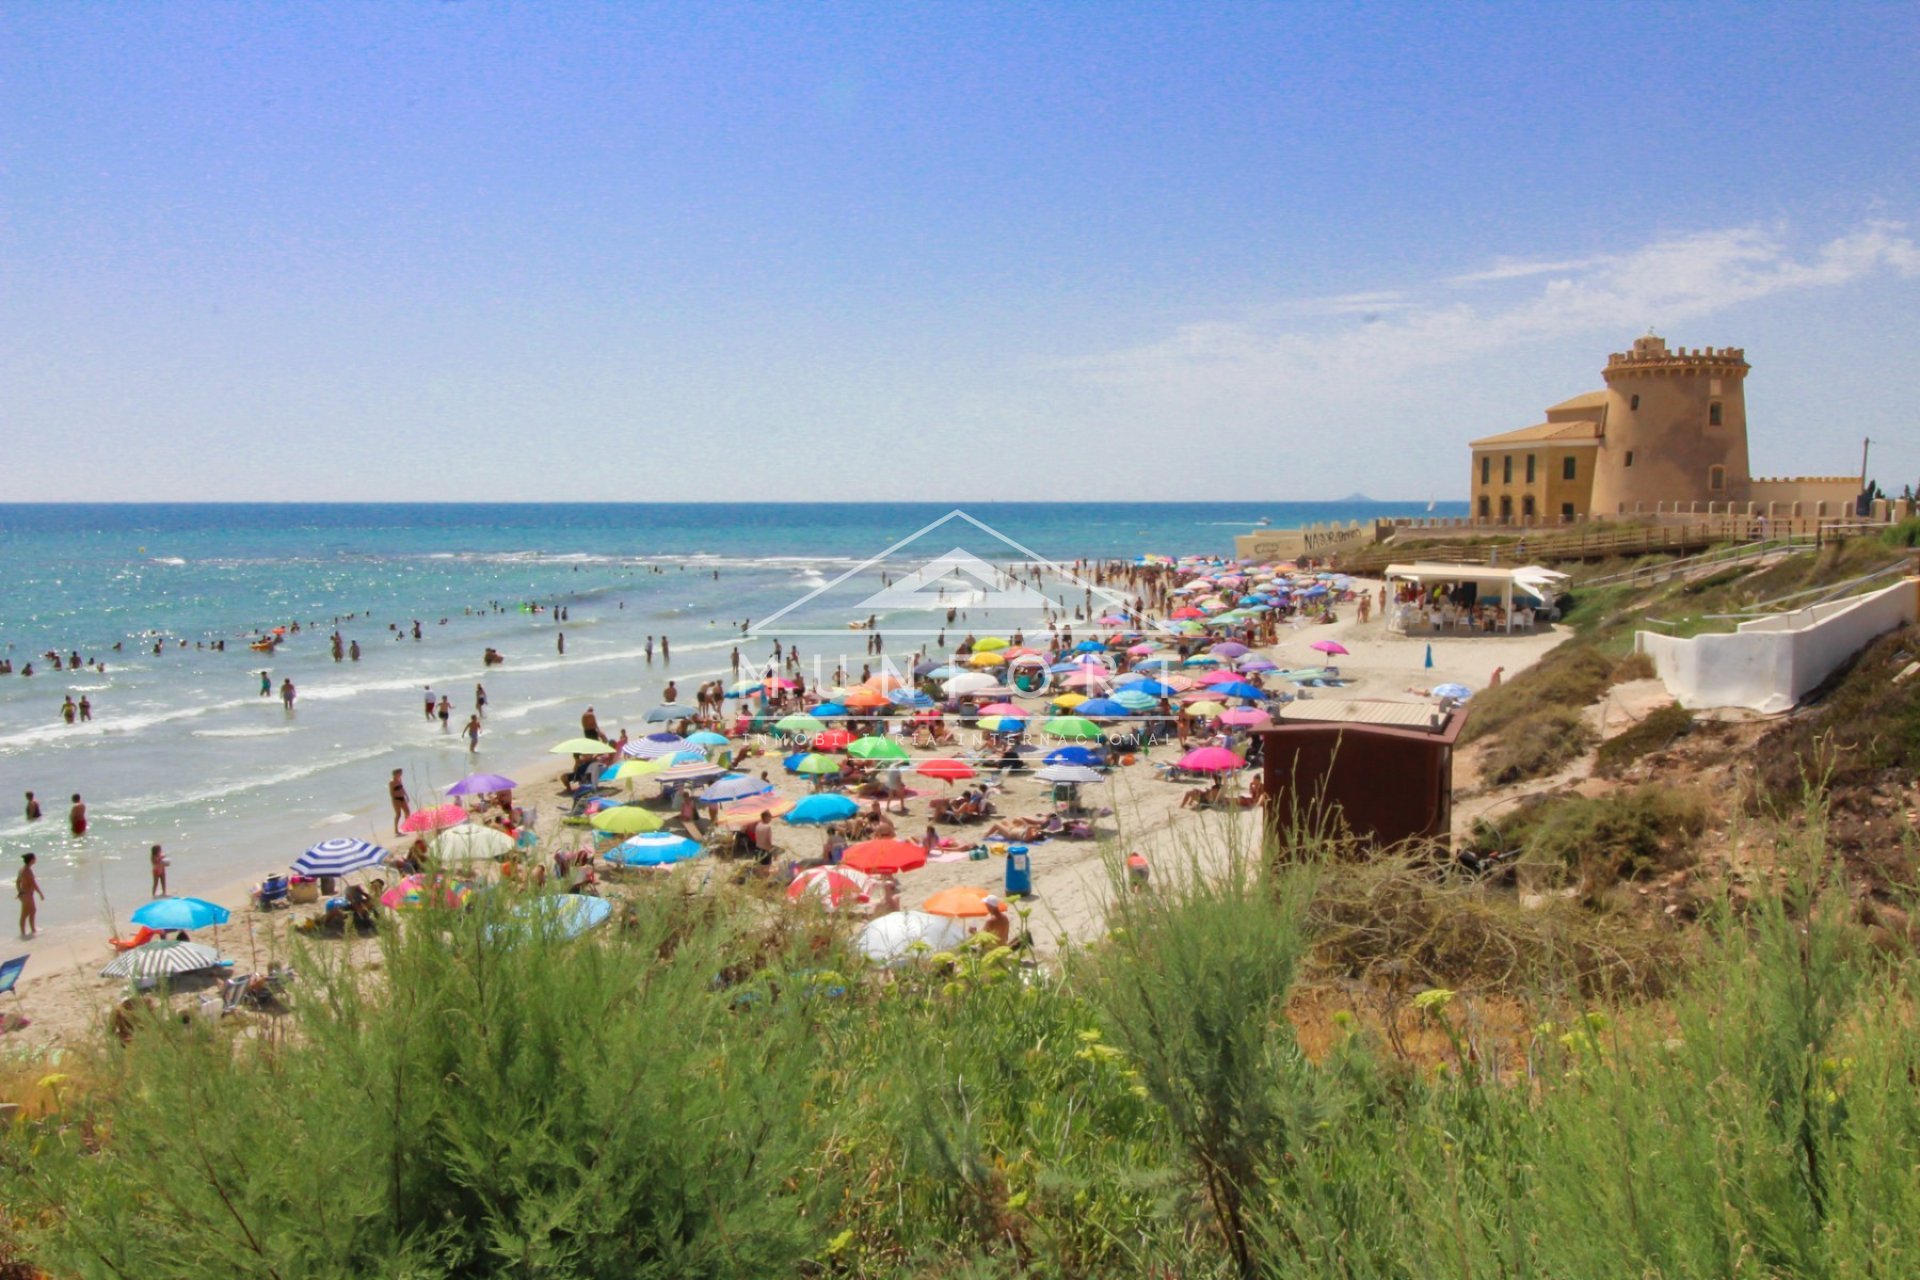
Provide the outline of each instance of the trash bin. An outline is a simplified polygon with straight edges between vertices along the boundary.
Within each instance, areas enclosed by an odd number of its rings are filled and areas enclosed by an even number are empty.
[[[1015,844],[1008,846],[1005,867],[1004,889],[1009,897],[1031,895],[1031,876],[1028,846]]]

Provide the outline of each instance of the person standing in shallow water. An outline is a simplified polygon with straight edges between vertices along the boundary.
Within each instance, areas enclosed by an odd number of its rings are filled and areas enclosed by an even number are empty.
[[[25,794],[25,820],[31,822],[39,820],[42,816],[42,810],[34,792],[28,790]]]
[[[282,683],[280,693],[284,708],[289,713],[293,711],[296,697],[296,690],[294,684],[290,678],[285,678]]]
[[[167,881],[167,869],[170,861],[164,856],[162,845],[154,844],[150,852],[151,892],[154,897],[166,896],[168,892]]]
[[[263,669],[260,673],[261,684],[259,692],[260,696],[270,696],[272,692],[272,684],[269,671]]]
[[[33,868],[37,860],[37,854],[30,852],[23,855],[23,866],[16,878],[16,893],[20,903],[19,933],[22,938],[37,937],[37,899],[44,899],[45,895],[39,885]]]
[[[88,828],[88,818],[85,804],[80,793],[74,793],[71,798],[69,815],[70,833],[76,837],[84,836]]]
[[[390,773],[389,792],[394,814],[394,834],[400,834],[400,823],[411,813],[410,800],[403,779],[403,769],[396,768]]]

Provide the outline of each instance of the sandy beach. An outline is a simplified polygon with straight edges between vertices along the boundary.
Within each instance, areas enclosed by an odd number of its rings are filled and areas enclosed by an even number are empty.
[[[1030,845],[1034,895],[1018,904],[1036,951],[1044,957],[1063,944],[1097,940],[1112,893],[1114,861],[1136,851],[1153,866],[1172,866],[1199,849],[1227,841],[1231,824],[1246,838],[1258,831],[1258,809],[1195,811],[1179,807],[1189,785],[1157,779],[1152,765],[1177,760],[1181,749],[1167,741],[1082,789],[1082,802],[1095,811],[1095,839],[1054,838]],[[1378,614],[1364,624],[1348,603],[1330,624],[1280,628],[1279,643],[1256,650],[1283,668],[1313,666],[1319,661],[1309,642],[1334,640],[1351,652],[1339,660],[1343,685],[1313,690],[1314,698],[1426,702],[1414,689],[1449,681],[1484,689],[1496,667],[1513,674],[1529,666],[1563,637],[1549,626],[1528,634],[1412,637],[1390,634]],[[97,976],[112,954],[105,908],[99,921],[43,931],[20,989],[19,1010],[32,1024],[4,1039],[9,1053],[54,1050],[92,1032],[127,990],[126,983]],[[294,938],[290,927],[317,907],[260,912],[249,905],[253,878],[198,893],[232,909],[231,922],[194,935],[234,962],[233,973],[263,971],[272,963],[297,964],[300,946],[359,948],[372,960],[377,941]],[[522,781],[519,801],[531,807],[542,853],[585,844],[581,832],[560,826],[564,805],[558,779],[567,759],[544,753],[504,762],[496,756],[487,767]],[[951,851],[900,877],[901,904],[911,910],[939,890],[966,885],[1000,890],[1003,864]],[[1052,809],[1046,786],[1025,772],[1012,776],[994,798],[1002,817],[1040,817]],[[310,843],[333,835],[352,835],[394,847],[387,810],[371,805],[304,837]],[[914,775],[906,815],[890,815],[901,838],[919,839],[934,799],[960,789]],[[822,829],[778,824],[779,862],[820,856]],[[691,884],[728,874],[737,866],[703,857],[670,873]],[[174,985],[171,999],[179,1009],[197,1003],[215,988],[213,978],[190,977]],[[619,896],[659,871],[602,875],[602,893]],[[778,796],[796,800],[811,790],[808,779],[770,769]],[[941,834],[964,842],[979,838],[985,823],[965,827],[942,825]],[[1356,589],[1377,593],[1380,584],[1356,579]],[[260,875],[285,870],[263,857]],[[636,788],[636,796],[650,796],[658,787],[650,782]],[[1043,708],[1043,697],[1021,702]]]

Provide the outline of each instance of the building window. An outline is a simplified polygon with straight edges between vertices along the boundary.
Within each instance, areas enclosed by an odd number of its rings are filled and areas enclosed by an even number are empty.
[[[1561,503],[1560,513],[1563,520],[1573,520],[1575,517],[1575,507],[1573,503],[1569,502]]]
[[[1513,460],[1512,455],[1503,455],[1503,484],[1511,484],[1513,480]]]
[[[1709,426],[1723,426],[1723,413],[1721,401],[1712,401],[1709,407]]]
[[[1634,455],[1633,451],[1629,450],[1625,452],[1624,463],[1624,467],[1629,468],[1633,466],[1634,460]]]
[[[1630,397],[1630,410],[1637,411],[1639,405],[1640,399],[1639,395],[1635,394]]]
[[[1709,490],[1718,493],[1724,489],[1725,470],[1723,466],[1716,465],[1709,468]]]
[[[1491,514],[1491,507],[1490,498],[1484,495],[1479,498],[1479,516],[1483,519],[1489,518]]]
[[[1513,513],[1513,504],[1511,495],[1502,495],[1500,499],[1500,514],[1503,521],[1510,520]]]
[[[1562,472],[1563,480],[1571,481],[1576,478],[1577,461],[1574,456],[1568,455],[1563,458]]]
[[[1529,494],[1523,497],[1522,504],[1522,514],[1528,518],[1532,518],[1535,514],[1535,499],[1533,495]]]
[[[1483,486],[1489,485],[1491,477],[1491,460],[1490,456],[1483,456],[1481,459],[1481,475],[1480,479]]]
[[[1526,458],[1526,482],[1529,486],[1535,483],[1536,456],[1530,453]]]

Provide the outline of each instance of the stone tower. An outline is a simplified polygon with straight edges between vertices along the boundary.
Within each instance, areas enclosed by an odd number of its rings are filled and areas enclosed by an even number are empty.
[[[1603,373],[1607,386],[1601,445],[1596,461],[1590,510],[1598,516],[1632,512],[1638,507],[1650,512],[1659,504],[1748,502],[1751,483],[1743,383],[1749,368],[1741,348],[1668,349],[1664,340],[1651,335],[1635,340],[1629,352],[1612,354]]]

